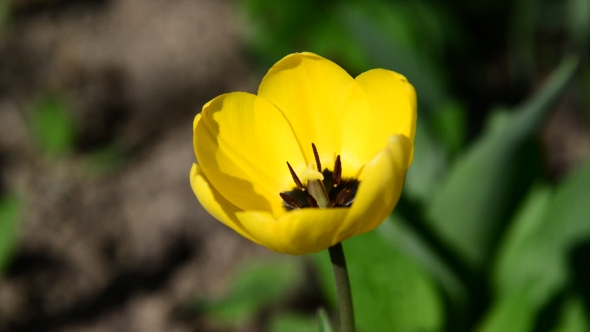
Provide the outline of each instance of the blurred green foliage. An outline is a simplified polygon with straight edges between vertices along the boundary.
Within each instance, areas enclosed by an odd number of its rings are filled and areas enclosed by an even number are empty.
[[[458,101],[449,101],[441,106],[439,111],[434,113],[431,122],[433,127],[432,130],[441,141],[440,141],[447,155],[452,156],[458,154],[465,144],[467,134],[466,131],[467,112],[465,106]]]
[[[307,315],[283,313],[275,316],[271,319],[269,327],[269,332],[334,332],[325,310],[322,309],[318,311],[317,320],[312,317]]]
[[[208,314],[214,322],[220,325],[239,326],[249,323],[256,312],[262,309],[270,307],[278,303],[292,292],[302,278],[303,269],[299,260],[287,258],[263,262],[251,263],[235,272],[235,278],[232,283],[233,287],[226,296],[217,300],[205,300],[198,304],[198,309]],[[305,324],[309,322],[288,315],[273,323],[280,326],[294,324]],[[316,325],[311,319],[312,325]]]
[[[334,332],[334,331],[328,317],[326,312],[323,308],[318,311],[318,331],[321,332]]]
[[[4,29],[7,22],[10,16],[10,1],[8,0],[0,0],[0,32]]]
[[[269,330],[271,332],[310,332],[317,331],[317,324],[313,318],[304,315],[288,314],[281,314],[276,316],[271,320]]]
[[[456,306],[464,306],[466,300],[466,289],[455,273],[436,251],[414,230],[406,225],[408,221],[395,211],[384,224],[378,228],[378,232],[385,240],[427,272],[434,278],[447,295],[451,303]]]
[[[568,59],[559,68],[550,82],[529,101],[520,108],[511,112],[497,113],[484,133],[461,157],[450,171],[444,184],[435,195],[427,213],[431,225],[452,248],[471,264],[480,265],[488,258],[496,235],[508,213],[513,201],[518,199],[519,192],[515,188],[515,184],[523,180],[536,163],[535,159],[521,157],[527,154],[522,150],[526,140],[538,126],[546,112],[563,90],[571,77],[578,60]]]
[[[512,224],[514,228],[501,251],[495,273],[495,280],[499,301],[496,306],[503,307],[516,302],[520,304],[510,313],[517,316],[532,323],[536,312],[542,304],[546,303],[560,291],[566,288],[571,271],[568,265],[568,256],[575,246],[584,241],[590,239],[590,206],[587,201],[590,185],[590,162],[583,168],[552,191],[544,187],[535,188],[517,218]],[[500,329],[487,329],[491,331],[500,331]]]
[[[582,300],[578,298],[570,298],[564,307],[558,325],[552,332],[579,332],[590,331],[590,321],[588,316],[585,311],[584,304]]]
[[[96,149],[87,153],[84,159],[85,161],[85,169],[88,175],[92,177],[100,177],[105,175],[122,166],[127,160],[126,150],[115,144],[111,144]]]
[[[75,142],[75,133],[74,122],[67,110],[65,99],[54,96],[50,96],[42,99],[34,106],[30,114],[31,129],[36,142],[43,152],[52,156],[62,156],[68,153],[73,149]]]
[[[17,196],[11,195],[0,196],[0,276],[8,264],[12,255],[14,247],[16,243],[16,232],[17,226],[22,210],[22,202]]]

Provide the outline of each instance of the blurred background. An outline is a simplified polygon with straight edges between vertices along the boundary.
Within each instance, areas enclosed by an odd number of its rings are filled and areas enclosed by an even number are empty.
[[[364,1],[262,0],[0,0],[0,331],[211,331],[319,332],[316,315],[321,307],[335,323],[335,299],[330,263],[325,253],[303,257],[277,255],[244,239],[210,217],[200,206],[189,187],[188,174],[193,158],[191,120],[207,100],[229,91],[255,92],[262,76],[274,62],[295,51],[313,51],[338,63],[353,76],[378,66],[403,73],[415,86],[419,97],[419,119],[414,163],[407,176],[403,197],[393,215],[376,231],[345,241],[359,332],[411,331],[548,332],[590,332],[590,0],[464,0]]]

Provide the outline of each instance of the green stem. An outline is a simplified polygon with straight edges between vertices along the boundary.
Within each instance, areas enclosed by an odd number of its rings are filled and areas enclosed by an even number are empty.
[[[333,268],[336,286],[340,320],[341,332],[354,332],[355,330],[353,307],[350,285],[342,244],[339,243],[329,248],[330,256]]]

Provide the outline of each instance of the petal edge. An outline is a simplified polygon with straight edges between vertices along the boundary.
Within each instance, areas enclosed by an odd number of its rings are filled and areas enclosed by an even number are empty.
[[[256,243],[258,243],[244,228],[236,217],[236,213],[242,211],[226,199],[214,188],[202,172],[198,164],[193,164],[190,171],[190,180],[191,186],[198,200],[205,210],[220,222],[231,228],[239,234],[248,239]]]
[[[335,235],[335,241],[343,241],[349,238],[372,230],[379,226],[393,210],[398,201],[402,191],[408,164],[412,149],[412,144],[408,138],[402,135],[393,135],[388,141],[387,147],[377,154],[366,166],[363,172],[363,177],[360,182],[355,200],[350,208],[350,212],[338,231]]]
[[[260,244],[276,252],[293,255],[303,255],[318,252],[336,244],[333,240],[333,235],[348,213],[348,209],[344,208],[328,209],[318,209],[306,208],[308,209],[295,210],[291,211],[276,219],[269,213],[257,211],[245,211],[237,214],[238,219],[241,221],[245,229],[249,232],[258,240]]]

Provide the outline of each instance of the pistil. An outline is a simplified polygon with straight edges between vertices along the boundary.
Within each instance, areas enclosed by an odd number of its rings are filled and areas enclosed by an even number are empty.
[[[307,190],[309,195],[313,197],[318,207],[323,208],[330,207],[330,200],[327,192],[325,187],[323,183],[324,178],[323,174],[319,172],[320,168],[314,169],[314,163],[311,163],[308,167],[308,169],[302,173],[302,177],[303,181],[307,183]],[[316,161],[316,165],[318,165],[319,157]]]
[[[308,183],[308,191],[310,195],[314,198],[319,208],[323,208],[330,207],[330,200],[327,192],[321,180],[309,180]]]

